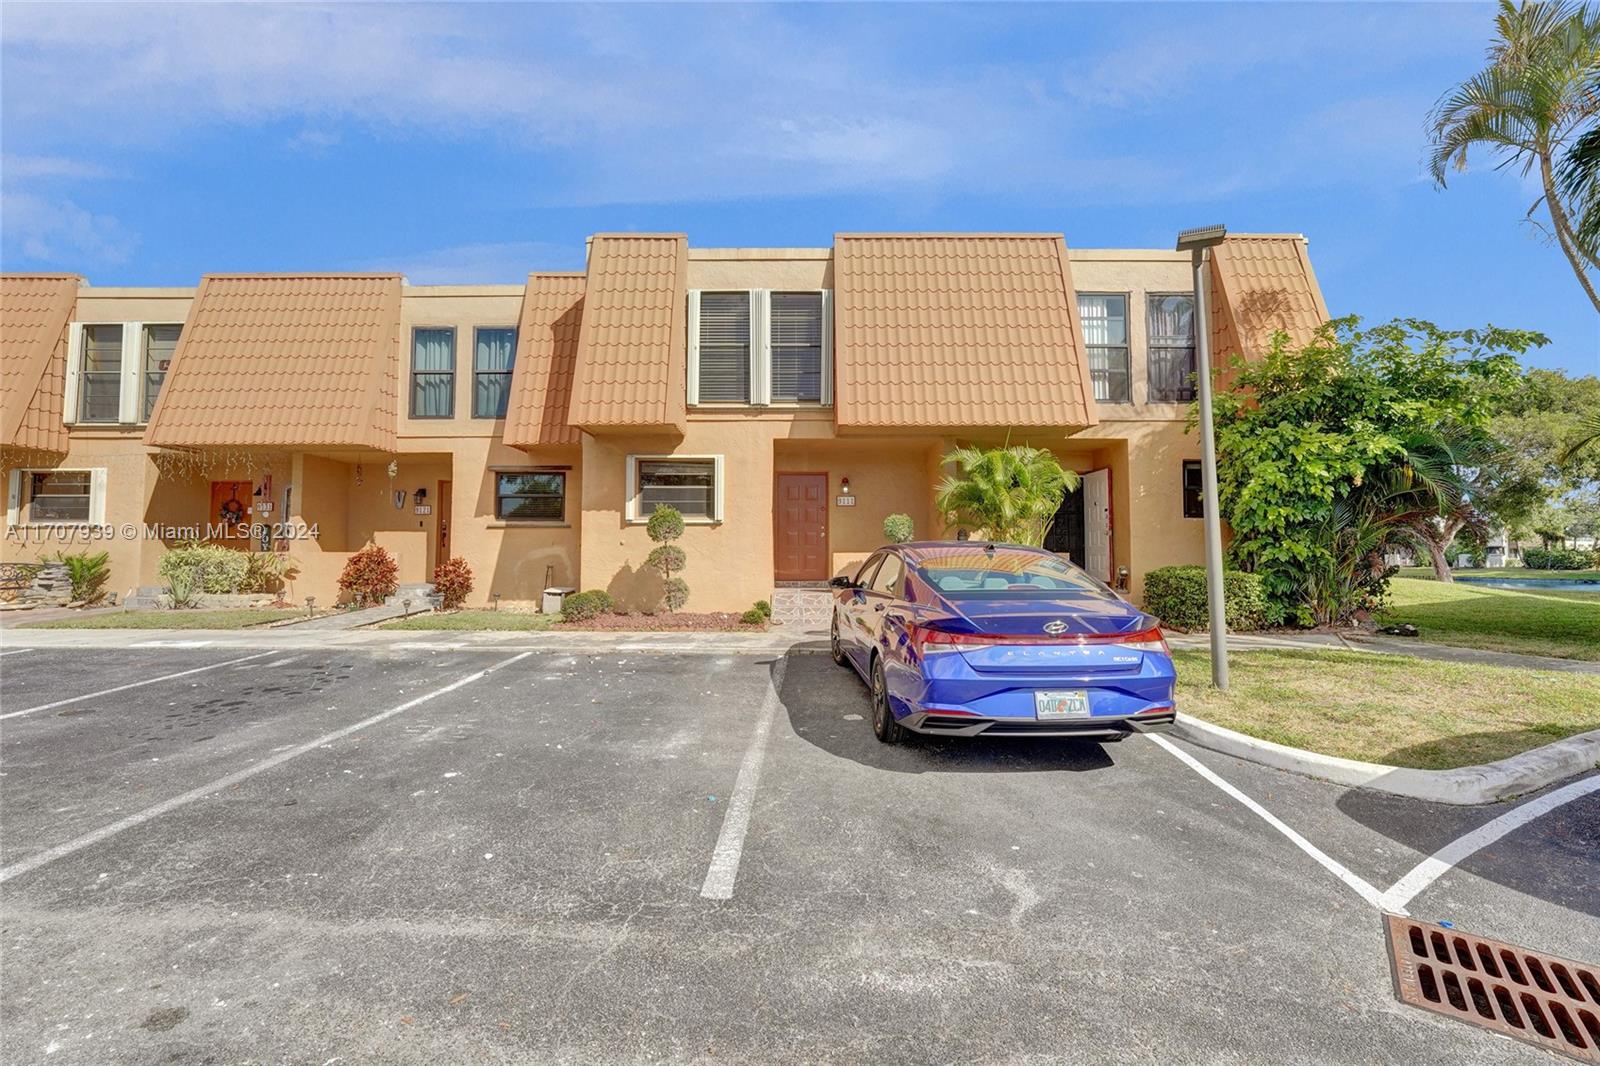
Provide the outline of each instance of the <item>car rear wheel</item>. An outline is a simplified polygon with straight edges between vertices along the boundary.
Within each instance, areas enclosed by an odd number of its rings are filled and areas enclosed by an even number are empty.
[[[840,633],[838,613],[834,611],[832,619],[830,637],[830,651],[832,659],[837,665],[843,666],[848,665],[848,658],[843,647]]]
[[[878,740],[886,744],[898,744],[903,740],[906,730],[895,720],[890,704],[887,689],[885,670],[881,659],[874,657],[871,682],[872,700],[872,723],[873,731]]]

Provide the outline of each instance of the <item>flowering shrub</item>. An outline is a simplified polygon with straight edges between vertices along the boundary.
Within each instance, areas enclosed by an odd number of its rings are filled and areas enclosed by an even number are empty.
[[[398,584],[398,567],[394,558],[381,546],[371,545],[353,554],[346,564],[338,582],[340,589],[351,593],[359,605],[380,603],[396,592]]]
[[[454,610],[460,607],[473,587],[473,577],[469,566],[463,558],[454,557],[438,563],[434,571],[432,581],[436,591],[442,598],[442,605],[445,610]]]

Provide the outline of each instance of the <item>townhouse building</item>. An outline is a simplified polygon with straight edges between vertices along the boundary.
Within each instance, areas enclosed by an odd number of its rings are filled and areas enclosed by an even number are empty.
[[[1083,477],[1058,514],[1047,544],[1137,598],[1149,568],[1202,561],[1197,437],[1184,428],[1193,387],[1197,293],[1187,252],[1068,248],[1059,234],[840,234],[825,248],[693,248],[681,234],[596,234],[581,272],[531,273],[525,285],[417,286],[393,274],[209,274],[194,288],[97,287],[74,275],[7,275],[0,279],[0,463],[7,493],[3,558],[10,563],[90,548],[110,552],[114,589],[160,585],[159,560],[174,545],[197,536],[248,550],[288,552],[294,563],[292,598],[333,602],[344,562],[367,543],[388,548],[407,582],[425,582],[440,558],[464,557],[477,579],[470,603],[535,601],[544,587],[605,588],[626,605],[647,606],[660,597],[644,523],[658,502],[683,511],[691,610],[739,610],[781,588],[821,585],[878,546],[887,514],[910,514],[921,537],[955,535],[933,504],[945,454],[959,444],[1025,443],[1049,449]],[[1302,236],[1231,235],[1210,253],[1207,315],[1215,353],[1257,356],[1277,329],[1302,339],[1328,317]]]

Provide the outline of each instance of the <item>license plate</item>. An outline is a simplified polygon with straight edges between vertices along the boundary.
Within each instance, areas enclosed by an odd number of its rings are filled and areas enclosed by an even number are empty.
[[[1069,691],[1035,691],[1036,718],[1040,720],[1052,720],[1086,718],[1090,716],[1088,692],[1084,690],[1073,690]]]

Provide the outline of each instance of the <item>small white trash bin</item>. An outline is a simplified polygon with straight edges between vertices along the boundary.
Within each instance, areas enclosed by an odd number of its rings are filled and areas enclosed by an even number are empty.
[[[544,589],[541,608],[543,614],[560,614],[565,597],[575,592],[575,588],[559,587],[552,587]]]

